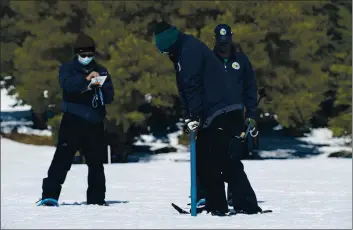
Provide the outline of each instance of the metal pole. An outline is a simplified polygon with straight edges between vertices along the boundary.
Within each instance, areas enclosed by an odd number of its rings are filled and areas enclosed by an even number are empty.
[[[191,173],[191,216],[197,216],[197,196],[196,177],[196,149],[195,136],[195,132],[191,132],[190,135],[190,153]]]
[[[108,164],[111,164],[111,149],[110,145],[106,146],[108,147],[108,152],[107,150],[108,154]]]

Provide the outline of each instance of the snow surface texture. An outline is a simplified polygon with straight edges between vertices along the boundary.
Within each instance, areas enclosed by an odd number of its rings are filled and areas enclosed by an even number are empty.
[[[55,149],[51,147],[43,147],[21,144],[5,139],[1,139],[1,228],[58,228],[62,229],[75,228],[110,228],[114,229],[133,228],[230,228],[318,228],[352,228],[352,159],[332,159],[317,157],[306,159],[259,161],[243,161],[248,176],[256,192],[260,205],[264,209],[273,209],[273,213],[248,216],[243,214],[229,217],[216,217],[202,213],[196,217],[178,214],[169,203],[174,202],[184,207],[189,201],[190,183],[189,162],[175,162],[179,157],[188,158],[188,152],[157,155],[159,160],[153,160],[148,163],[114,164],[105,165],[107,188],[106,200],[112,206],[106,207],[87,205],[77,205],[85,201],[87,167],[83,165],[73,165],[63,186],[60,202],[61,207],[38,207],[34,204],[40,196],[42,179],[45,177]]]

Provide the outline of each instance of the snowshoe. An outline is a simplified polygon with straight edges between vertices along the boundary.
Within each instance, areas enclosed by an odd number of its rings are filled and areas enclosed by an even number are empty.
[[[199,200],[198,201],[196,205],[198,206],[202,206],[206,205],[206,201],[205,198],[203,198]],[[186,204],[189,206],[192,204],[190,203]]]
[[[178,214],[191,214],[191,209],[188,211],[184,209],[173,203],[171,204],[174,209],[180,213]],[[197,206],[197,214],[199,214],[203,212],[205,209],[206,211],[206,206],[200,205],[201,206]]]
[[[199,200],[196,205],[197,207],[206,205],[206,200],[203,198]]]
[[[59,204],[57,200],[52,198],[44,198],[46,199],[42,199],[37,202],[37,206],[54,206],[59,207]]]
[[[211,215],[214,216],[220,216],[221,217],[226,216],[226,213],[219,211],[211,211]]]
[[[248,210],[240,209],[236,209],[230,214],[232,215],[241,214],[252,215],[260,213],[261,214],[267,213],[271,213],[273,211],[271,210],[262,210],[259,206],[258,209],[254,210]]]
[[[87,202],[87,205],[94,205],[105,206],[109,206],[109,204],[104,201],[100,202]]]

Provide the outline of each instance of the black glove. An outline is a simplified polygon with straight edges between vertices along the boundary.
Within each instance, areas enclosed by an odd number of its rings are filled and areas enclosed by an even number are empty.
[[[196,119],[185,119],[184,122],[185,122],[184,131],[188,133],[193,132],[195,132],[199,126],[200,124],[200,122]]]

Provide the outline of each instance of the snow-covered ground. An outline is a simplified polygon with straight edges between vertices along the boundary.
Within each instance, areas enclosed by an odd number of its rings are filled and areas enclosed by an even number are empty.
[[[22,118],[21,120],[16,119],[16,117],[11,117],[16,113],[26,114],[26,110],[27,111],[31,110],[31,106],[27,105],[16,105],[19,101],[16,95],[9,95],[7,89],[3,88],[1,90],[1,115],[2,120],[0,128],[2,132],[7,133],[11,133],[15,128],[18,133],[30,135],[45,136],[51,136],[52,134],[51,129],[43,130],[39,130],[31,128],[33,122]]]
[[[34,124],[33,123],[32,121],[27,121],[23,120],[25,121],[2,121],[1,124],[1,131],[4,133],[9,133],[13,132],[14,129],[16,129],[17,133],[29,135],[44,136],[52,136],[52,132],[50,128],[45,130],[34,129],[30,127]]]
[[[18,95],[8,95],[8,90],[7,90],[4,88],[2,88],[1,91],[1,112],[8,112],[19,111],[23,111],[30,110],[31,108],[31,106],[27,105],[16,105],[18,101],[17,96]]]
[[[170,205],[171,201],[185,207],[189,200],[189,162],[175,162],[179,158],[188,158],[188,152],[157,155],[158,158],[147,163],[115,164],[105,165],[107,188],[106,200],[112,205],[108,207],[78,205],[74,205],[85,201],[87,167],[83,165],[73,165],[64,184],[60,201],[62,205],[58,208],[54,207],[36,207],[35,203],[41,195],[41,184],[53,156],[54,148],[50,147],[41,147],[17,143],[6,139],[1,139],[1,228],[67,228],[112,228],[116,229],[131,228],[243,228],[352,228],[352,159],[332,159],[317,157],[306,159],[259,161],[244,161],[245,168],[256,192],[262,208],[271,209],[275,212],[268,214],[247,216],[239,215],[228,217],[214,217],[204,213],[196,217],[178,214]]]
[[[352,152],[352,136],[334,137],[333,138],[333,133],[330,129],[326,128],[319,128],[315,129],[312,129],[310,133],[305,134],[305,136],[297,139],[305,142],[312,145],[322,145],[318,147],[318,151],[322,154],[323,157],[327,157],[330,154],[334,152],[343,151]]]
[[[179,137],[183,134],[182,130],[178,129],[180,130],[167,134],[167,139],[165,143],[161,140],[156,139],[152,134],[147,135],[143,134],[137,137],[137,139],[133,144],[136,146],[149,146],[151,151],[154,151],[163,148],[170,147],[175,148],[178,152],[181,151],[187,151],[187,148],[184,146],[179,144]]]
[[[330,154],[343,151],[352,153],[352,136],[350,135],[339,137],[334,137],[332,130],[325,128],[318,128],[312,129],[302,137],[292,137],[282,134],[281,133],[281,124],[273,127],[274,133],[262,135],[260,130],[260,142],[258,154],[262,159],[288,159],[310,157],[320,155],[320,157],[327,158]]]

